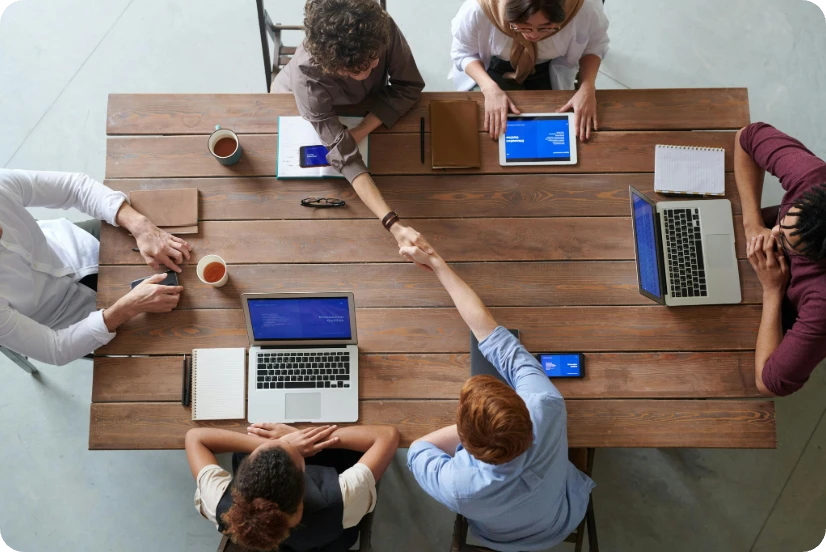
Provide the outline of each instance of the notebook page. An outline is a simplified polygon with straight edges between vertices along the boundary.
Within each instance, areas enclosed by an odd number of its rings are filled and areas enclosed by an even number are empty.
[[[278,147],[276,173],[276,178],[309,178],[342,177],[340,173],[330,166],[320,167],[300,167],[300,147],[321,145],[321,141],[311,123],[299,116],[280,116],[278,120]],[[369,135],[359,143],[359,150],[366,165],[369,161]],[[361,117],[339,117],[340,121],[348,128],[354,128],[364,119]]]
[[[245,419],[245,348],[240,348],[193,349],[192,365],[193,373],[192,420]]]
[[[657,145],[655,156],[655,191],[663,193],[679,193],[703,195],[725,195],[724,165],[724,150],[720,148],[707,148],[684,146]]]

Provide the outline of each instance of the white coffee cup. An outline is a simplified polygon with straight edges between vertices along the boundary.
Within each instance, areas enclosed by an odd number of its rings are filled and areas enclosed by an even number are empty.
[[[228,269],[225,261],[220,257],[216,255],[205,255],[199,262],[196,270],[198,278],[205,284],[215,287],[221,287],[227,283],[228,279]],[[204,273],[206,267],[213,263],[220,263],[224,268],[224,273],[222,278],[214,282],[210,282],[205,278]]]

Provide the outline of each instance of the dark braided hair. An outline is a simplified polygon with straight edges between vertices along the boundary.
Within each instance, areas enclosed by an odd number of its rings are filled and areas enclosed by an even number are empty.
[[[813,261],[819,262],[826,260],[826,183],[814,187],[803,194],[799,199],[795,200],[792,206],[799,210],[797,221],[794,225],[780,227],[792,230],[790,237],[799,236],[799,241],[795,248],[804,256]]]
[[[222,517],[227,526],[227,532],[235,543],[254,550],[271,550],[277,547],[289,534],[292,528],[292,517],[303,502],[304,490],[304,477],[302,472],[289,455],[283,448],[268,448],[244,459],[238,468],[232,489],[233,505]]]

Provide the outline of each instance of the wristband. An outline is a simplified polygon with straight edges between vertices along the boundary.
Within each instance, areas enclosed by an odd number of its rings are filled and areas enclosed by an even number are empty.
[[[385,229],[389,231],[392,226],[397,222],[398,222],[399,218],[395,211],[390,211],[382,220],[381,222]]]

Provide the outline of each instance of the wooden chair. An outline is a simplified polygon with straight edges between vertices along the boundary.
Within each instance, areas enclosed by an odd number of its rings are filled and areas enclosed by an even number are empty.
[[[40,373],[35,366],[31,364],[28,358],[4,347],[0,346],[0,352],[25,371],[33,375]]]
[[[586,528],[588,535],[589,552],[599,552],[592,495],[589,499],[585,517],[575,532],[565,539],[565,542],[573,543],[575,552],[581,552]],[[462,515],[457,514],[454,526],[453,538],[451,552],[497,552],[492,549],[481,546],[467,544],[468,522]],[[587,449],[569,449],[569,460],[581,471],[590,477],[592,472],[595,451],[594,447]]]
[[[256,0],[260,35],[262,47],[267,91],[271,91],[273,79],[283,67],[287,65],[296,51],[296,47],[283,45],[281,35],[282,31],[303,31],[303,25],[283,25],[279,23],[273,24],[268,12],[264,9],[263,0]],[[382,8],[386,11],[386,0],[379,0]]]
[[[375,511],[375,507],[373,511],[367,514],[361,519],[358,525],[359,535],[358,548],[350,549],[354,552],[372,552],[371,539],[372,541],[372,529]],[[246,548],[240,546],[234,543],[225,535],[224,535],[216,552],[249,552]],[[376,483],[377,497],[381,481]]]

